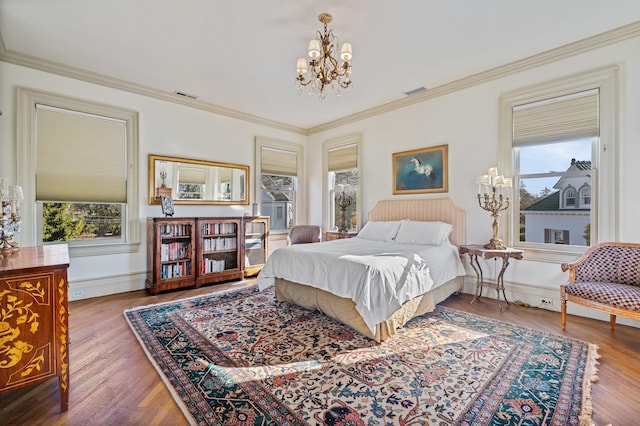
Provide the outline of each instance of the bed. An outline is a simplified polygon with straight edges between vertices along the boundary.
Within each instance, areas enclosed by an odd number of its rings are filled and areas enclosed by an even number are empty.
[[[379,202],[369,213],[367,223],[358,237],[282,248],[274,251],[258,276],[258,284],[261,290],[275,284],[277,301],[292,303],[311,310],[317,310],[345,324],[378,342],[393,336],[410,319],[433,310],[437,304],[462,288],[465,273],[456,247],[465,243],[466,228],[465,213],[448,198],[439,199],[385,200]],[[370,226],[393,233],[393,226],[398,237],[410,235],[405,231],[436,226],[447,231],[442,244],[423,245],[424,241],[401,241],[368,241],[364,238]],[[439,264],[446,264],[445,272],[438,270]]]

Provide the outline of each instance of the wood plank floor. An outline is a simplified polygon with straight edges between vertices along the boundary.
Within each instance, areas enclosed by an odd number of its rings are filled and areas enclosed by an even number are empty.
[[[184,425],[188,423],[126,323],[123,314],[125,309],[244,286],[255,281],[243,281],[151,296],[143,291],[132,292],[78,301],[70,302],[70,407],[68,412],[60,414],[57,378],[36,385],[0,394],[0,425]],[[592,388],[595,425],[627,426],[640,424],[640,329],[620,325],[612,333],[607,322],[569,316],[567,331],[562,333],[559,313],[538,309],[511,305],[502,313],[498,311],[495,300],[484,298],[470,305],[471,295],[451,296],[444,304],[450,307],[542,330],[556,333],[598,344],[600,357],[599,380]]]

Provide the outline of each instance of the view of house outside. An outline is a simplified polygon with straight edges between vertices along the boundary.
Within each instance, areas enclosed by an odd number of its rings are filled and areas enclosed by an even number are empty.
[[[293,226],[295,221],[295,201],[297,182],[296,176],[287,176],[262,173],[261,178],[261,214],[270,217],[270,230],[286,230]]]
[[[527,242],[586,246],[590,245],[591,213],[591,200],[593,193],[591,165],[593,140],[588,139],[573,141],[567,141],[519,147],[519,185],[520,241]]]

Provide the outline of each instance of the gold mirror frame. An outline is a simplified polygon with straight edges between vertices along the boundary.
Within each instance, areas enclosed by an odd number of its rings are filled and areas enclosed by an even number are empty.
[[[149,154],[149,174],[148,178],[149,188],[149,204],[161,204],[161,196],[172,196],[173,204],[194,205],[250,205],[250,173],[249,166],[229,163],[225,163],[177,157]]]

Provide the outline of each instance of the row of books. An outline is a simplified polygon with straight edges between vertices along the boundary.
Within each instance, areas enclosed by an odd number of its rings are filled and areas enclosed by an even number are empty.
[[[166,279],[182,277],[191,275],[191,261],[186,261],[184,262],[180,262],[173,264],[162,265],[161,270],[161,279]]]
[[[185,259],[189,259],[191,256],[191,243],[183,242],[174,242],[172,243],[165,243],[161,244],[160,253],[161,261],[169,261]]]
[[[202,230],[205,235],[226,234],[236,234],[236,224],[231,222],[224,222],[222,223],[204,223]]]
[[[160,232],[162,237],[191,236],[191,225],[187,224],[161,224],[160,227]]]
[[[203,238],[203,251],[226,250],[233,250],[237,248],[237,239],[234,237],[221,237],[217,238]]]
[[[203,269],[202,273],[207,273],[220,272],[225,270],[225,262],[224,260],[220,260],[204,258],[202,263]]]

